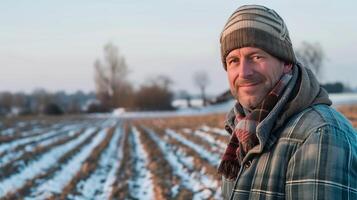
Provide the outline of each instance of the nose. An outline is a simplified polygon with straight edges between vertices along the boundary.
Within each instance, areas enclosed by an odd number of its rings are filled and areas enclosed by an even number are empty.
[[[252,74],[253,76],[253,69],[251,63],[250,64],[249,60],[242,58],[244,59],[241,59],[240,65],[239,67],[240,71],[239,69],[239,74],[240,78],[246,78],[251,76]]]

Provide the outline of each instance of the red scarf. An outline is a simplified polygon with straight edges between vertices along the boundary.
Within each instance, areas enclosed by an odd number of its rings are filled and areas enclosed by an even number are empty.
[[[291,73],[287,74],[283,74],[280,79],[271,91],[267,95],[261,103],[249,114],[245,115],[242,108],[240,104],[236,105],[240,107],[240,109],[235,110],[235,127],[232,133],[230,141],[228,144],[218,169],[218,172],[224,175],[228,179],[235,179],[237,176],[240,168],[240,164],[247,153],[251,149],[260,143],[256,135],[256,128],[259,123],[262,122],[274,107],[278,101],[284,89],[292,77]]]

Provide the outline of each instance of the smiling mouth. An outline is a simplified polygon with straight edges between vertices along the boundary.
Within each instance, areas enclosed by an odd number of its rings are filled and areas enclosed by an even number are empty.
[[[256,83],[252,83],[242,84],[238,85],[238,87],[251,87],[255,86],[259,84],[258,82],[254,82]]]
[[[237,91],[240,91],[247,95],[251,95],[255,94],[258,90],[259,86],[259,83],[250,83],[248,84],[242,84],[237,87]]]

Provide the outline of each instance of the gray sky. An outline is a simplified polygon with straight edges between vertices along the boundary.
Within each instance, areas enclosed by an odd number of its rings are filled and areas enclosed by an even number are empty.
[[[229,15],[239,6],[245,4],[261,4],[276,10],[284,19],[288,27],[294,47],[298,47],[302,41],[319,42],[325,51],[328,59],[324,66],[322,82],[341,81],[353,87],[357,87],[356,71],[357,55],[357,23],[356,1],[336,1],[329,3],[325,0],[312,1],[308,0],[240,1],[186,0],[174,1],[160,0],[142,1],[122,0],[103,1],[85,0],[38,1],[23,0],[12,1],[1,0],[0,23],[0,91],[22,91],[29,92],[40,87],[50,91],[63,90],[70,92],[78,90],[89,91],[94,90],[93,65],[95,59],[101,58],[104,44],[111,42],[117,45],[126,59],[131,72],[129,79],[138,86],[153,75],[163,74],[172,77],[174,90],[185,89],[193,93],[199,93],[192,80],[193,72],[200,70],[206,70],[211,81],[207,88],[208,93],[213,94],[221,93],[228,88],[225,72],[220,62],[219,45],[219,35]]]

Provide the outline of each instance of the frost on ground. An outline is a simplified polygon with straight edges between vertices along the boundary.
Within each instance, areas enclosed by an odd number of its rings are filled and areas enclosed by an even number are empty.
[[[145,151],[141,142],[138,130],[134,127],[132,129],[132,134],[130,134],[134,155],[135,163],[135,168],[134,177],[130,180],[129,185],[131,196],[138,199],[154,199],[154,192],[152,179],[152,175],[147,166],[149,165],[147,152]]]
[[[76,132],[80,130],[80,127],[79,127],[75,125],[70,125],[72,126],[66,126],[59,130],[54,130],[37,136],[11,141],[13,142],[6,143],[0,146],[0,155],[4,155],[0,157],[0,167],[1,167],[11,160],[14,160],[18,158],[26,152],[29,152],[41,146],[45,146],[55,142],[67,136],[71,136]],[[16,149],[20,147],[20,146],[24,146],[24,148],[18,150],[14,150]]]
[[[52,166],[56,164],[59,157],[65,152],[73,148],[78,145],[82,141],[84,140],[95,130],[92,128],[85,131],[79,138],[61,146],[57,147],[53,149],[41,156],[41,158],[35,161],[27,166],[21,171],[17,174],[13,174],[9,177],[0,183],[0,197],[4,196],[5,194],[18,188],[25,184],[26,180],[28,180],[36,176],[36,175],[45,171]]]
[[[148,128],[144,128],[152,139],[153,139],[165,156],[165,158],[170,164],[172,166],[173,172],[176,175],[180,178],[182,182],[182,186],[188,189],[193,191],[194,194],[193,199],[206,199],[212,196],[216,198],[220,198],[220,191],[215,188],[219,188],[218,182],[211,177],[206,175],[204,171],[196,171],[191,173],[187,170],[192,167],[192,162],[193,158],[189,156],[182,152],[177,153],[177,152],[173,147],[156,135],[154,131]],[[172,188],[172,193],[176,195],[180,186],[176,185],[176,186]]]
[[[4,151],[8,151],[9,149],[14,148],[19,145],[22,145],[26,143],[31,142],[35,140],[38,140],[46,136],[49,133],[43,134],[32,137],[27,137],[16,139],[12,139],[14,140],[4,143],[3,142],[0,146],[0,153],[3,153]],[[45,130],[45,129],[40,131],[36,130],[27,131],[23,133],[21,134],[23,135],[30,135],[40,133],[40,132]],[[52,130],[49,131],[50,134],[56,134],[56,131]]]
[[[210,127],[206,125],[202,125],[204,126],[201,126],[201,128],[203,131],[207,131],[207,132],[211,131],[213,133],[218,134],[216,135],[226,136],[228,135],[227,131],[223,129],[215,128]]]
[[[219,154],[215,154],[211,152],[208,152],[206,149],[199,145],[189,140],[177,133],[171,129],[167,129],[166,132],[169,136],[179,141],[185,145],[193,149],[194,150],[211,164],[214,166],[218,166],[220,160],[220,156]]]
[[[137,116],[132,118],[120,118],[109,115],[92,115],[71,119],[58,119],[53,118],[37,120],[29,119],[31,121],[7,123],[6,127],[2,126],[0,130],[7,130],[5,139],[12,136],[13,140],[4,140],[0,145],[0,168],[5,174],[0,181],[0,199],[20,199],[33,200],[51,198],[59,198],[83,200],[88,199],[154,199],[160,197],[169,198],[176,198],[189,197],[189,199],[220,199],[220,192],[219,187],[221,180],[215,176],[214,171],[219,159],[217,153],[212,153],[209,144],[213,147],[220,145],[212,138],[217,137],[212,130],[197,129],[194,122],[191,127],[183,126],[177,126],[174,130],[183,130],[195,135],[196,141],[191,141],[181,133],[171,130],[169,126],[162,128],[159,132],[155,132],[150,128],[158,128],[154,123],[143,126],[137,129],[129,124],[136,124]],[[162,124],[166,123],[166,118],[160,118]],[[166,167],[161,168],[156,165],[164,163]],[[6,177],[7,171],[12,172]],[[161,155],[155,157],[157,152]],[[90,167],[86,169],[88,162]],[[34,128],[30,129],[32,123]]]
[[[223,128],[220,122],[224,122],[224,114],[205,115],[220,107],[215,107],[207,112],[188,110],[184,112],[161,112],[121,113],[119,117],[108,114],[101,115],[69,116],[48,118],[44,117],[36,118],[5,119],[0,122],[0,169],[3,175],[0,179],[0,199],[18,199],[37,200],[52,196],[54,200],[62,195],[64,199],[154,199],[160,197],[168,199],[222,199],[220,189],[221,179],[215,172],[220,160],[221,152],[229,140],[229,135]],[[130,124],[141,127],[129,129]],[[354,114],[350,113],[350,119],[355,120]],[[116,125],[116,130],[111,128]]]
[[[206,132],[198,130],[196,130],[195,132],[194,130],[193,134],[199,137],[204,141],[205,141],[211,145],[212,145],[212,149],[215,150],[220,151],[218,152],[223,153],[226,147],[226,144],[218,140],[210,134]],[[192,133],[193,132],[188,132],[188,133]]]
[[[48,197],[53,193],[61,193],[64,187],[79,170],[83,161],[87,158],[95,146],[96,146],[105,138],[106,132],[109,130],[105,129],[104,129],[99,132],[91,142],[91,143],[87,145],[66,165],[58,172],[56,173],[54,178],[48,181],[47,181],[37,188],[38,189],[34,192],[34,196],[36,196],[36,198],[43,198],[43,199]]]
[[[100,157],[99,164],[96,170],[91,174],[89,178],[83,181],[79,182],[77,186],[77,190],[80,194],[76,195],[72,195],[72,199],[81,200],[90,199],[94,197],[101,197],[101,199],[107,199],[110,195],[110,191],[106,191],[105,186],[105,181],[109,178],[111,174],[109,173],[112,168],[115,168],[115,163],[120,163],[122,160],[117,160],[118,158],[117,150],[118,148],[117,144],[119,139],[121,139],[122,135],[122,129],[118,126],[117,126],[113,137],[108,147],[102,154]],[[106,192],[109,192],[107,195]]]
[[[103,193],[100,198],[103,199],[109,199],[113,189],[113,185],[116,179],[115,174],[119,168],[123,161],[123,156],[124,148],[123,150],[125,138],[124,137],[124,130],[121,122],[121,126],[117,126],[116,131],[119,136],[120,142],[115,144],[119,144],[119,145],[114,152],[110,156],[111,161],[110,161],[112,166],[109,172],[106,180],[103,187]]]

